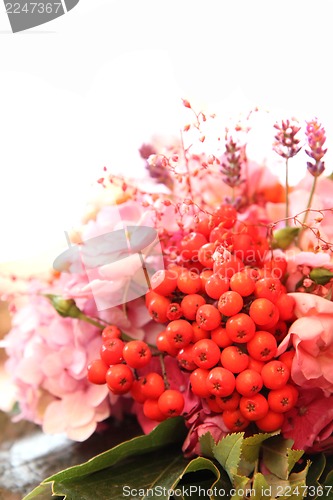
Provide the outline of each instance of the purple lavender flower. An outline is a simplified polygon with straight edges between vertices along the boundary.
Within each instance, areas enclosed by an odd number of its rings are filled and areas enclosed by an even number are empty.
[[[241,169],[243,161],[242,156],[242,147],[238,145],[230,136],[226,143],[226,150],[224,160],[221,165],[220,170],[223,176],[223,181],[229,186],[233,188],[240,185],[243,182],[241,178]]]
[[[308,161],[307,164],[307,168],[311,175],[317,177],[322,174],[325,169],[325,165],[322,159],[325,154],[328,150],[323,148],[326,140],[325,130],[316,118],[311,121],[307,122],[306,131],[307,140],[309,149],[305,149],[307,154],[314,162]]]

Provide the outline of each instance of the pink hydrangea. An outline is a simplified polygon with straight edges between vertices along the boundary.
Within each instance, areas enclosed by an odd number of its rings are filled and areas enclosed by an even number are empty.
[[[87,366],[92,359],[98,357],[101,344],[100,330],[84,321],[60,316],[42,293],[56,293],[64,290],[67,297],[74,297],[79,308],[92,317],[97,317],[97,312],[93,297],[84,296],[77,299],[75,293],[86,282],[82,276],[64,274],[51,286],[39,283],[33,283],[31,293],[25,305],[18,308],[17,312],[13,314],[12,328],[2,343],[8,356],[6,363],[7,378],[0,381],[8,388],[10,379],[12,389],[11,400],[18,403],[19,412],[14,420],[26,419],[41,425],[46,433],[64,433],[73,440],[82,441],[88,438],[96,429],[98,424],[112,415],[121,418],[124,397],[111,396],[106,385],[94,386],[87,381]],[[140,339],[149,338],[154,342],[160,327],[149,318],[143,299],[137,299],[127,305],[127,313],[120,307],[115,307],[104,312],[99,316],[110,323],[115,323],[126,332]],[[7,400],[4,409],[8,411]]]
[[[296,303],[295,312],[297,319],[291,326],[287,335],[278,348],[278,355],[285,351],[290,344],[295,348],[295,354],[292,365],[291,376],[293,380],[296,384],[304,389],[321,389],[326,396],[333,394],[333,372],[332,368],[333,350],[333,302],[318,296],[307,293],[292,293]]]
[[[333,440],[332,436],[333,430],[333,395],[327,397],[320,388],[316,388],[306,389],[300,388],[298,400],[295,407],[285,414],[285,420],[282,429],[282,433],[285,438],[291,438],[294,442],[293,447],[296,449],[302,449],[309,453],[314,452],[318,452],[322,450],[329,451],[333,451]]]

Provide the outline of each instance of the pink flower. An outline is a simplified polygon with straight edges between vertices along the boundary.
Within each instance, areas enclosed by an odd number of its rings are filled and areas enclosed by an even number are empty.
[[[289,438],[294,441],[293,448],[306,450],[309,453],[314,452],[318,452],[323,449],[328,452],[333,450],[333,438],[331,437],[333,432],[333,396],[326,397],[323,391],[319,388],[307,389],[300,388],[299,393],[299,397],[295,407],[285,414],[285,421],[282,427],[282,433],[285,438]]]
[[[200,437],[209,432],[212,436],[215,442],[218,442],[221,438],[226,436],[230,432],[225,426],[222,419],[221,415],[210,415],[212,414],[205,415],[202,411],[202,418],[198,419],[191,427],[187,436],[183,444],[182,450],[187,458],[196,455],[202,455],[201,445],[199,441]]]
[[[333,267],[329,254],[323,252],[315,253],[313,252],[299,251],[299,249],[291,249],[284,252],[287,259],[288,265],[287,271],[288,277],[286,284],[287,290],[291,292],[296,291],[297,286],[303,285],[302,280],[304,280],[313,268],[325,268],[329,269]]]
[[[291,293],[296,302],[295,312],[297,319],[291,326],[288,334],[278,348],[278,355],[285,351],[291,343],[295,349],[295,355],[292,366],[291,377],[296,384],[304,389],[321,389],[327,397],[333,393],[333,372],[332,368],[333,350],[333,303],[321,297],[312,294],[304,293]]]

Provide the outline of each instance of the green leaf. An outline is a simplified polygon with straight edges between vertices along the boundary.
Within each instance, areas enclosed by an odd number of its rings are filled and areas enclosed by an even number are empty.
[[[333,272],[332,272],[325,268],[315,268],[310,271],[309,278],[319,285],[326,285],[333,277]]]
[[[246,461],[254,463],[258,459],[259,455],[260,448],[263,442],[264,441],[274,436],[279,434],[279,431],[271,433],[258,433],[244,439],[242,447],[242,456]]]
[[[302,456],[303,456],[304,452],[305,451],[301,450],[288,449],[287,451],[288,469],[288,473],[289,475],[295,465]]]
[[[23,500],[50,500],[52,496],[52,487],[51,483],[46,483],[48,484],[42,484],[37,487],[31,492],[27,495],[25,496]]]
[[[253,477],[253,495],[251,495],[251,500],[260,500],[264,499],[271,498],[271,489],[263,474],[261,473],[255,473]]]
[[[311,462],[311,466],[310,464],[308,475],[307,473],[306,483],[308,487],[312,487],[310,491],[316,492],[319,484],[319,480],[322,475],[325,468],[326,460],[325,456],[322,452],[321,454],[314,456],[312,461],[310,456]],[[317,495],[310,495],[311,497],[315,497]]]
[[[322,484],[323,490],[323,495],[322,495],[325,499],[326,500],[333,500],[333,471],[330,471],[327,475],[327,476],[324,483]]]
[[[305,468],[301,471],[296,473],[292,473],[287,479],[282,479],[274,474],[268,474],[264,476],[271,490],[271,496],[274,498],[278,496],[280,500],[295,500],[304,497],[306,492],[306,478],[310,465],[310,461],[307,461]]]
[[[206,457],[214,458],[213,448],[215,447],[215,442],[213,437],[211,433],[207,432],[199,438],[199,441],[202,455]]]
[[[272,247],[275,248],[279,248],[284,250],[288,248],[293,242],[298,235],[300,228],[287,226],[287,227],[280,229],[277,230],[273,232],[273,238]]]
[[[233,433],[226,436],[221,439],[213,449],[213,452],[216,459],[222,466],[226,471],[229,477],[232,482],[234,477],[238,472],[238,465],[240,461],[244,432],[240,433]]]
[[[98,498],[117,500],[123,500],[128,497],[144,499],[159,498],[166,500],[170,498],[173,491],[177,491],[176,498],[184,494],[185,499],[190,491],[192,496],[202,490],[204,483],[206,489],[214,488],[220,479],[220,472],[217,466],[210,460],[202,457],[198,457],[190,461],[184,458],[178,446],[175,446],[146,454],[139,459],[134,456],[116,464],[109,468],[90,475],[54,483],[53,493],[66,495],[67,500],[94,500]],[[199,471],[209,471],[210,481],[206,478],[197,485],[189,484],[179,484],[185,475],[192,473],[198,474]],[[227,486],[224,491],[231,489]]]
[[[142,455],[183,440],[187,432],[182,417],[177,417],[165,421],[160,424],[149,434],[136,437],[117,446],[103,453],[98,455],[84,463],[64,470],[47,478],[36,488],[26,496],[23,500],[29,500],[35,498],[39,498],[35,496],[40,493],[42,487],[55,481],[59,482],[83,477],[107,468],[128,457]]]
[[[249,485],[250,479],[247,477],[236,474],[233,477],[233,488],[237,491],[232,495],[231,499],[234,500],[242,500],[244,497],[244,490],[246,490],[248,483]]]
[[[270,471],[281,479],[287,480],[290,472],[292,468],[302,455],[302,451],[290,449],[293,443],[293,441],[289,439],[284,439],[280,436],[276,436],[267,440],[262,446],[264,463]]]
[[[186,430],[183,419],[179,417],[168,419],[160,424],[149,434],[136,437],[128,441],[126,441],[103,453],[98,455],[84,463],[64,470],[44,480],[43,483],[54,481],[60,481],[83,476],[107,468],[123,459],[127,457],[140,455],[163,447],[169,444],[180,442],[185,438]]]
[[[170,498],[169,492],[181,478],[189,461],[184,458],[179,447],[171,447],[145,454],[139,457],[133,456],[110,467],[88,475],[55,481],[53,487],[53,492],[58,495],[65,495],[67,500],[90,500],[103,499],[122,500],[126,498],[155,498],[159,495],[161,499],[166,500]]]

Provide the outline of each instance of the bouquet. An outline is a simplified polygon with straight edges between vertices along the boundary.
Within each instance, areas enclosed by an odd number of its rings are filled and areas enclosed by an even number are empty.
[[[7,296],[12,310],[12,329],[2,343],[8,358],[6,364],[12,390],[4,410],[15,402],[14,420],[25,419],[41,425],[44,433],[64,433],[73,440],[84,441],[95,432],[107,432],[110,419],[121,420],[127,413],[135,416],[144,433],[79,465],[47,478],[25,498],[47,498],[50,493],[68,498],[200,498],[275,498],[332,496],[333,408],[333,282],[332,239],[333,233],[332,178],[325,176],[325,129],[316,118],[302,125],[294,119],[281,120],[272,127],[272,149],[275,155],[274,170],[247,157],[252,118],[259,110],[221,129],[215,116],[195,111],[187,100],[182,101],[190,117],[178,138],[166,142],[156,138],[139,149],[148,176],[144,179],[127,179],[105,172],[98,182],[99,192],[81,226],[69,235],[70,246],[56,261],[46,280],[30,279],[25,297]],[[307,156],[303,179],[294,187],[289,186],[289,170],[293,168],[293,158],[304,150]],[[284,184],[274,172],[283,172]]]

